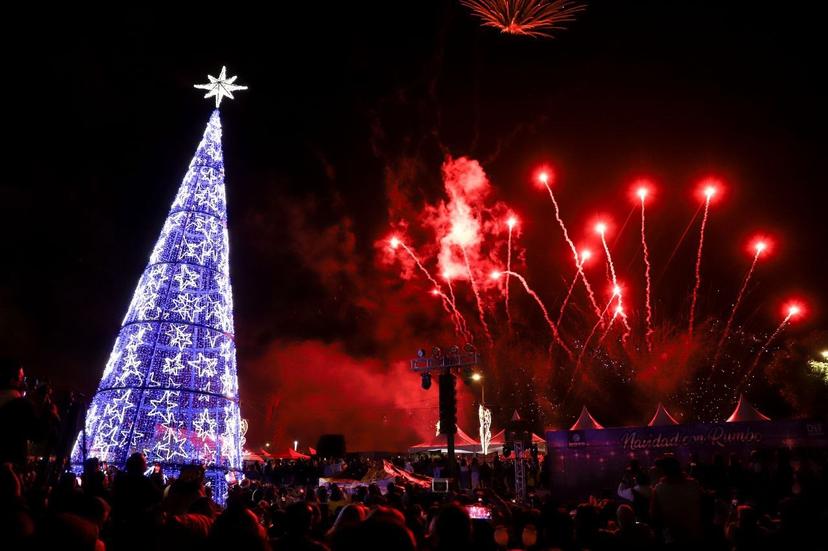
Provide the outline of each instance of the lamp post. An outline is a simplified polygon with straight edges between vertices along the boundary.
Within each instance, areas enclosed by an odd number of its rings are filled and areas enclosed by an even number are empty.
[[[475,382],[479,382],[481,389],[481,394],[480,405],[485,406],[485,384],[483,381],[483,377],[481,373],[476,372],[471,375],[471,380]]]
[[[473,377],[472,368],[479,365],[480,357],[473,345],[467,343],[462,348],[456,345],[449,347],[445,352],[438,347],[434,347],[429,357],[424,349],[418,350],[417,358],[410,360],[411,371],[421,374],[423,390],[428,390],[431,386],[431,381],[433,374],[438,376],[440,427],[440,432],[446,435],[448,456],[448,469],[452,476],[456,472],[455,465],[455,435],[457,430],[456,409],[456,374],[460,374],[468,383]]]

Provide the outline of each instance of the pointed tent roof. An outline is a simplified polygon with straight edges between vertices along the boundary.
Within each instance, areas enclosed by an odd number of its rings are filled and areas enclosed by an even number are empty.
[[[471,437],[458,426],[455,436],[455,449],[462,451],[475,451],[480,449],[480,443]],[[409,448],[411,452],[421,451],[438,450],[447,448],[447,438],[445,434],[439,434],[429,441],[423,442]]]
[[[494,446],[494,447],[501,446],[505,444],[505,428],[494,434],[493,433],[489,446],[490,448]],[[546,444],[546,440],[542,437],[538,435],[533,433],[532,436],[532,442],[539,444]]]
[[[265,459],[259,454],[257,452],[245,449],[243,452],[243,461],[249,461],[264,462]]]
[[[770,421],[770,418],[764,415],[750,404],[743,394],[740,394],[736,408],[726,422],[761,421]]]
[[[569,430],[601,429],[605,428],[593,418],[585,406],[583,406],[579,417]]]
[[[284,451],[273,453],[272,457],[276,459],[287,459],[291,460],[306,459],[310,459],[310,456],[301,453],[289,447]]]
[[[678,423],[666,409],[661,402],[659,402],[656,411],[654,415],[648,424],[651,427],[658,426],[677,425]]]

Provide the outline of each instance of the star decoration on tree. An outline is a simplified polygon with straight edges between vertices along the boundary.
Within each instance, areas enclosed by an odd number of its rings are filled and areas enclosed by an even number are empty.
[[[200,265],[205,266],[208,260],[212,258],[214,261],[217,257],[217,252],[213,247],[210,242],[205,239],[200,241],[198,240],[191,241],[184,237],[183,246],[186,250],[181,253],[181,258],[192,258]]]
[[[116,420],[120,426],[124,421],[125,415],[127,410],[135,407],[135,404],[130,401],[131,389],[128,389],[119,396],[113,399],[110,403],[106,405],[103,416],[108,418],[108,421]]]
[[[171,375],[178,376],[181,371],[185,368],[182,361],[182,354],[180,351],[177,355],[170,357],[164,358],[164,364],[162,368],[162,373]]]
[[[122,372],[115,379],[116,386],[125,386],[130,377],[136,377],[138,386],[142,385],[143,378],[139,369],[142,365],[140,358],[133,351],[128,351],[121,366]]]
[[[235,379],[226,367],[224,374],[220,378],[221,386],[222,388],[221,393],[226,396],[230,397],[234,396],[233,395],[235,384]]]
[[[196,317],[205,309],[201,304],[201,297],[185,293],[179,293],[175,298],[174,296],[172,306],[169,310],[179,315],[182,319],[191,322],[195,322]]]
[[[200,352],[199,352],[196,359],[188,361],[189,366],[197,370],[197,375],[200,377],[214,377],[217,373],[216,367],[219,359],[209,357]]]
[[[238,76],[226,77],[226,67],[223,66],[218,78],[208,74],[209,83],[205,84],[198,84],[193,87],[208,91],[204,98],[215,97],[215,103],[217,109],[223,97],[234,99],[232,92],[239,90],[247,90],[247,86],[233,84]]]
[[[151,451],[162,461],[172,461],[177,455],[183,460],[187,459],[187,455],[184,449],[184,445],[186,441],[186,437],[177,435],[174,429],[167,427],[163,438],[157,442]]]
[[[223,333],[217,332],[209,333],[205,336],[210,348],[216,348],[219,340],[223,337]]]
[[[177,391],[165,391],[157,400],[149,399],[151,410],[146,415],[152,417],[157,416],[161,418],[163,424],[169,426],[175,424],[176,420],[174,411],[177,406],[177,402],[181,394]]]
[[[207,439],[215,441],[216,437],[217,422],[212,417],[206,407],[202,412],[200,412],[194,420],[193,425],[196,431],[197,437],[203,440]]]
[[[129,440],[131,447],[135,447],[137,442],[141,440],[145,437],[145,433],[143,433],[137,430],[132,430],[131,438],[129,429],[121,431],[123,441]]]
[[[179,273],[175,275],[173,279],[178,283],[179,289],[183,290],[191,288],[198,289],[199,281],[199,272],[192,270],[186,265],[182,263]]]
[[[211,386],[213,381],[208,381],[201,389],[202,394],[197,397],[198,402],[204,402],[209,403],[211,398],[210,395],[213,392]]]
[[[174,324],[169,326],[169,327],[165,333],[169,338],[169,345],[176,347],[180,350],[182,350],[192,344],[192,335],[187,331],[187,326]]]

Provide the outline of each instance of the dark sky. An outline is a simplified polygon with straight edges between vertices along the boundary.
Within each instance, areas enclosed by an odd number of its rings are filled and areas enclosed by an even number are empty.
[[[747,264],[740,248],[751,231],[765,228],[777,236],[778,250],[763,272],[762,290],[753,306],[760,323],[773,327],[778,301],[790,291],[809,300],[809,316],[802,326],[812,329],[825,326],[828,272],[825,163],[828,90],[824,78],[824,15],[812,1],[787,2],[771,10],[756,2],[597,0],[554,40],[519,39],[484,28],[453,0],[348,2],[326,11],[315,4],[241,9],[228,2],[215,13],[136,10],[106,15],[78,13],[25,14],[5,28],[6,53],[15,60],[5,70],[8,169],[0,184],[0,352],[22,356],[30,371],[89,392],[94,389],[135,285],[212,108],[192,87],[224,64],[251,89],[222,107],[240,379],[252,402],[268,400],[253,394],[250,369],[274,342],[337,342],[350,354],[397,361],[418,348],[421,342],[378,343],[363,330],[373,314],[353,294],[360,287],[318,267],[329,254],[333,271],[346,264],[346,279],[375,271],[374,244],[389,231],[388,171],[403,159],[415,159],[421,196],[432,201],[440,195],[439,165],[445,153],[471,156],[482,163],[499,195],[527,219],[527,249],[541,249],[549,211],[526,182],[538,162],[553,162],[561,175],[561,199],[573,224],[598,210],[626,216],[625,187],[637,174],[653,176],[660,190],[653,218],[655,252],[669,251],[696,206],[690,190],[699,178],[712,172],[726,181],[727,193],[714,212],[708,258],[709,295],[732,294]],[[536,272],[558,282],[554,266],[530,255]],[[690,269],[692,252],[685,251],[674,270]]]

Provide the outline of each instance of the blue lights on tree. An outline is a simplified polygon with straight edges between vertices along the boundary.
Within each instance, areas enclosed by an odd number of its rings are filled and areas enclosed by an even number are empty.
[[[131,301],[100,382],[86,414],[85,425],[73,449],[72,460],[76,466],[89,456],[122,468],[130,454],[143,450],[149,461],[162,463],[167,474],[175,474],[184,464],[204,464],[215,498],[221,500],[226,488],[226,475],[241,467],[241,430],[235,350],[232,293],[229,275],[228,237],[220,118],[218,108],[212,113],[203,137],[181,185]]]

